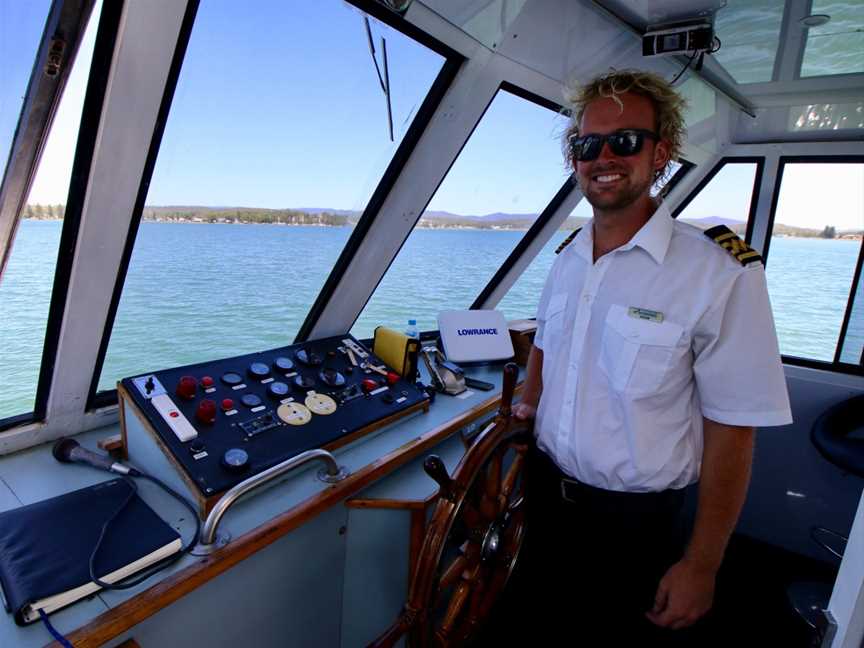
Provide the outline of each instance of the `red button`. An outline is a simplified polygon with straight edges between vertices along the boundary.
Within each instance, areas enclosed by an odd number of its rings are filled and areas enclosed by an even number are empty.
[[[394,372],[387,372],[387,382],[390,386],[395,384],[399,381],[400,377],[399,375]]]
[[[179,381],[176,390],[176,394],[180,397],[186,400],[191,400],[195,398],[197,390],[197,380],[192,376],[182,376]]]
[[[229,398],[222,399],[221,406],[223,410],[224,411],[228,411],[234,408],[234,404],[233,400]]]
[[[373,379],[364,379],[362,382],[362,388],[364,392],[368,393],[374,390],[378,387],[378,383]]]
[[[211,424],[215,422],[217,409],[215,401],[206,398],[201,400],[196,410],[196,418],[203,423],[207,424]]]
[[[175,411],[171,411],[169,414],[172,418],[176,418],[180,415],[179,414],[175,409]]]
[[[214,382],[213,378],[209,376],[203,376],[201,379],[201,384],[204,389],[207,389],[213,386]]]

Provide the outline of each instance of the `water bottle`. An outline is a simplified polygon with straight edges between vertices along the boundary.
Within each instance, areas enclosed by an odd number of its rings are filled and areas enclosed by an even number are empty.
[[[408,326],[405,331],[405,335],[412,338],[419,339],[419,332],[417,326],[416,319],[408,319]]]

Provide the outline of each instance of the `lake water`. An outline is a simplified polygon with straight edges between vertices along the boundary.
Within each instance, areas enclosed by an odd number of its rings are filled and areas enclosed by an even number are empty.
[[[147,371],[272,348],[291,343],[352,230],[343,228],[145,222],[141,226],[98,388],[111,389],[118,378]],[[368,338],[379,323],[403,329],[411,316],[422,330],[434,329],[438,311],[469,306],[520,239],[524,232],[477,230],[415,230],[352,329],[354,335]],[[860,245],[858,241],[776,238],[771,242],[768,282],[783,353],[822,360],[833,359]],[[9,267],[0,285],[0,418],[30,411],[34,401],[61,226],[60,221],[22,221]],[[559,231],[498,306],[508,319],[532,316],[558,243],[567,234]],[[859,294],[854,331],[851,325],[843,360],[855,362],[864,343],[864,296]]]

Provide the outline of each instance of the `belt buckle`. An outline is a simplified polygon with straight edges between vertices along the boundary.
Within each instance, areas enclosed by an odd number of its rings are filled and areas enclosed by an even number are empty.
[[[564,477],[562,477],[560,483],[561,495],[563,500],[572,503],[577,503],[575,500],[568,496],[567,491],[567,485],[571,484],[577,488],[580,484],[578,481]]]

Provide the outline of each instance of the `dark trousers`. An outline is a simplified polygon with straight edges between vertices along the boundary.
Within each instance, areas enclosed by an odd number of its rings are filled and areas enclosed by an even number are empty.
[[[492,621],[497,627],[490,636],[500,637],[503,623],[511,640],[518,635],[524,645],[610,646],[698,646],[690,630],[672,631],[655,626],[643,616],[652,606],[659,581],[669,567],[682,556],[685,540],[681,516],[685,492],[669,490],[662,493],[636,494],[607,491],[570,481],[562,483],[564,476],[550,458],[536,448],[531,450],[526,468],[527,531],[522,553],[503,604]]]

